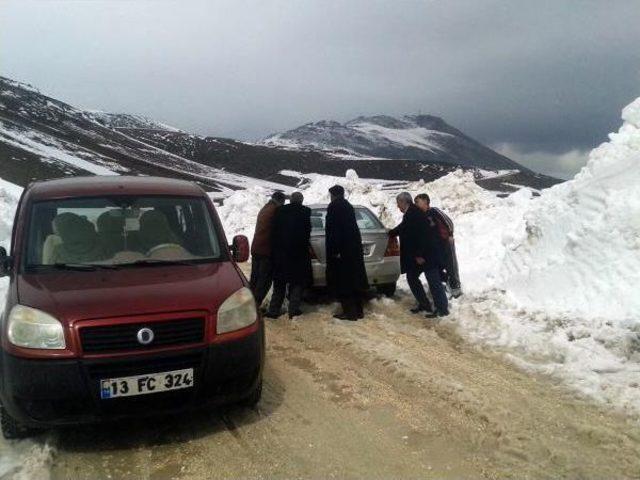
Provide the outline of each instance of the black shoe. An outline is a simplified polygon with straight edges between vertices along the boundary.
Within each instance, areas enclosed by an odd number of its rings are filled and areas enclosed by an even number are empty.
[[[438,317],[438,314],[434,312],[428,312],[425,316],[425,318],[432,319]]]
[[[424,311],[429,312],[433,311],[432,310],[430,306],[424,305],[419,305],[415,307],[411,309],[410,308],[410,312],[416,314]]]
[[[297,311],[289,312],[289,319],[293,319],[293,318],[301,315],[304,313],[300,310],[295,310]]]
[[[437,312],[437,316],[440,317],[446,317],[451,313],[448,310],[447,311],[439,312]]]
[[[277,319],[279,318],[281,314],[279,313],[268,312],[264,314],[264,317],[272,319]]]
[[[337,314],[333,315],[333,318],[341,320],[356,321],[359,319],[355,317],[353,317],[347,316],[343,314]]]

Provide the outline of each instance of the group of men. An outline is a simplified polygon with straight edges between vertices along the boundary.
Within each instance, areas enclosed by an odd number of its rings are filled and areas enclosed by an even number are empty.
[[[288,314],[291,319],[302,314],[301,306],[303,291],[313,283],[310,240],[311,230],[311,210],[303,204],[304,198],[301,192],[292,193],[289,204],[285,204],[285,195],[278,190],[259,212],[251,249],[252,263],[250,286],[260,308],[272,285],[274,290],[264,316],[277,319],[282,313],[282,305],[288,297]],[[414,200],[407,191],[396,196],[397,206],[403,213],[402,222],[388,233],[392,237],[399,236],[401,271],[406,274],[408,283],[417,303],[412,313],[426,312],[428,318],[443,317],[449,314],[447,293],[442,282],[446,279],[455,297],[461,292],[453,240],[453,223],[441,210],[431,207],[428,194],[419,194]],[[327,286],[341,303],[342,311],[333,316],[338,319],[355,321],[363,318],[363,300],[369,288],[364,261],[362,241],[353,206],[346,200],[343,186],[336,185],[328,189],[331,201],[327,208],[325,223],[326,269]],[[434,303],[432,307],[420,279],[421,274],[425,275]]]

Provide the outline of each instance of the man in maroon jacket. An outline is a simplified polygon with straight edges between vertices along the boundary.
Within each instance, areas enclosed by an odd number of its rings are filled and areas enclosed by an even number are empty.
[[[457,258],[455,249],[454,230],[453,220],[441,210],[430,206],[430,197],[426,194],[420,194],[415,197],[415,204],[424,212],[431,212],[437,224],[439,235],[443,244],[444,260],[447,282],[451,291],[452,296],[456,298],[462,295]]]
[[[271,236],[273,221],[277,209],[284,204],[286,196],[281,192],[276,190],[273,194],[267,204],[262,207],[257,217],[256,226],[251,248],[252,260],[252,267],[250,279],[250,287],[256,300],[258,307],[260,307],[271,286],[273,278],[272,251],[272,240]]]

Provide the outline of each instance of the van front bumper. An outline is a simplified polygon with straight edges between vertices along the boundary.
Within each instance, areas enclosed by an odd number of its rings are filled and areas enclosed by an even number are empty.
[[[174,351],[165,353],[101,359],[38,360],[15,357],[3,351],[0,357],[0,399],[7,412],[18,421],[29,426],[46,426],[87,423],[153,414],[170,413],[207,406],[219,406],[242,401],[250,396],[260,385],[264,360],[264,333],[261,327],[258,331],[240,339],[196,349]],[[100,399],[100,379],[164,372],[186,368],[194,368],[194,387],[186,389],[120,398]]]

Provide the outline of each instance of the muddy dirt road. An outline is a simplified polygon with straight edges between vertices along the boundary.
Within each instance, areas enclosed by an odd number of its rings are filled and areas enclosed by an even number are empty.
[[[315,311],[292,322],[284,317],[268,323],[268,362],[263,400],[255,410],[238,409],[180,417],[59,431],[34,440],[30,448],[51,444],[53,452],[39,470],[18,465],[0,478],[25,478],[47,474],[54,479],[104,479],[323,478],[640,478],[640,429],[636,421],[603,411],[545,379],[522,373],[503,361],[464,344],[452,330],[404,312],[411,305],[406,297],[397,302],[376,299],[369,306],[366,321],[354,323],[330,320],[331,306],[314,307]],[[7,452],[25,445],[14,444],[0,451]]]

